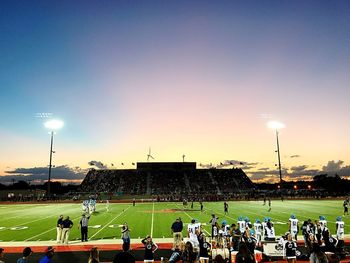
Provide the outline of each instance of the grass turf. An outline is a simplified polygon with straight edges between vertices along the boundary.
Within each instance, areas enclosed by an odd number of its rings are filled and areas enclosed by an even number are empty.
[[[219,222],[225,219],[229,224],[237,222],[238,216],[249,217],[253,223],[257,217],[261,220],[265,217],[270,217],[274,223],[276,234],[281,235],[288,230],[287,220],[293,212],[299,220],[299,226],[305,220],[309,218],[314,221],[320,215],[324,215],[328,222],[328,227],[334,234],[336,217],[343,214],[342,200],[287,200],[283,202],[279,200],[272,200],[272,209],[268,213],[268,205],[263,206],[263,201],[239,201],[229,202],[229,215],[223,215],[223,202],[204,202],[204,212],[200,211],[199,203],[194,203],[194,209],[190,210],[190,203],[185,211],[181,203],[137,203],[135,207],[130,204],[109,204],[109,212],[106,211],[106,203],[97,203],[97,211],[91,216],[89,224],[89,236],[90,240],[120,238],[120,229],[118,225],[127,221],[131,230],[131,238],[145,237],[148,233],[156,238],[171,237],[170,227],[177,217],[181,217],[184,223],[189,223],[193,217],[203,223],[208,223],[214,212],[219,218]],[[56,224],[59,214],[69,215],[74,224],[70,234],[70,240],[80,239],[80,231],[77,227],[82,214],[81,204],[22,204],[0,205],[0,241],[32,241],[55,240],[56,236]],[[350,235],[350,215],[343,217],[345,224],[345,233]],[[207,225],[203,229],[208,235],[211,226]],[[183,233],[185,234],[186,225]]]

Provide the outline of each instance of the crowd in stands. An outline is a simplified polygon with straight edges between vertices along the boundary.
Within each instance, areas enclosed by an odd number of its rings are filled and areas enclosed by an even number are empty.
[[[126,194],[131,195],[143,195],[147,194],[156,195],[176,195],[179,200],[179,196],[188,195],[186,196],[196,195],[205,195],[210,196],[221,195],[224,193],[241,193],[242,191],[254,189],[254,185],[251,181],[241,169],[202,169],[182,171],[180,170],[155,170],[149,171],[127,170],[97,170],[91,169],[86,176],[80,187],[81,192],[109,192]]]
[[[115,193],[120,192],[126,194],[146,194],[146,189],[147,185],[146,181],[147,179],[147,175],[143,173],[136,170],[97,170],[91,169],[88,173],[81,185],[81,190],[84,192],[113,192]]]

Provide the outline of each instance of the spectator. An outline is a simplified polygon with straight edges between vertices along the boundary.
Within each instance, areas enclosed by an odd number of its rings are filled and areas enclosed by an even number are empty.
[[[169,263],[173,263],[180,262],[180,261],[182,257],[183,246],[183,242],[182,241],[176,245],[172,254],[169,259]]]
[[[308,255],[309,255],[313,252],[315,244],[316,245],[318,245],[318,242],[315,235],[312,233],[310,233],[307,240],[306,244],[308,251]]]
[[[128,252],[128,248],[126,244],[124,242],[123,247],[123,252],[121,252],[115,255],[113,262],[114,263],[135,263],[135,258]]]
[[[177,218],[175,222],[172,224],[171,228],[173,235],[174,240],[173,243],[173,249],[175,249],[176,245],[182,242],[182,236],[183,224],[180,217],[178,218]]]
[[[216,263],[226,263],[225,259],[221,256],[223,255],[217,255],[214,260],[213,262]]]
[[[92,247],[90,251],[90,255],[89,258],[88,263],[97,263],[101,262],[99,260],[99,252],[97,247]]]
[[[17,260],[17,263],[28,263],[28,259],[33,252],[30,247],[25,247],[27,248],[24,248],[23,252],[23,256]]]
[[[254,263],[254,255],[252,255],[248,249],[247,245],[243,242],[241,242],[239,246],[239,251],[236,256],[236,263]]]
[[[0,263],[4,263],[3,259],[2,261],[3,257],[3,253],[4,249],[2,248],[0,248]]]
[[[310,263],[328,263],[328,260],[324,252],[322,252],[319,245],[318,244],[314,244],[313,249],[313,251],[310,256]]]
[[[51,246],[49,246],[45,251],[45,256],[40,259],[39,263],[52,263],[52,260],[51,260],[54,255],[54,248]]]
[[[186,242],[182,258],[183,258],[183,263],[194,263],[196,260],[197,256],[193,249],[193,247],[192,243],[188,241],[189,242]]]

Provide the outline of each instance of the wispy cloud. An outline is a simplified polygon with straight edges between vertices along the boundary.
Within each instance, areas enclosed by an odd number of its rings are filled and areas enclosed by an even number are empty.
[[[337,174],[343,177],[350,177],[350,165],[344,166],[344,162],[340,160],[336,161],[332,160],[327,162],[321,169],[316,169],[305,164],[303,165],[293,166],[289,168],[282,168],[282,175],[284,180],[312,180],[314,176],[327,173],[327,174],[332,175]],[[250,179],[258,182],[262,182],[264,181],[269,182],[278,181],[279,170],[267,167],[261,167],[254,171],[247,171],[247,175],[251,178]]]

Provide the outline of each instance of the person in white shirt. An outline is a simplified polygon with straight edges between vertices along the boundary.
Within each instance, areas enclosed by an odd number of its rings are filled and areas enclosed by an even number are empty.
[[[190,224],[188,224],[188,228],[187,226],[189,240],[192,244],[194,249],[199,249],[199,247],[198,236],[201,231],[201,223],[195,221],[197,220],[193,219],[192,219]]]
[[[260,221],[260,219],[256,219],[256,221],[253,225],[254,228],[257,241],[257,245],[259,246],[261,245],[262,231],[262,225]]]
[[[343,220],[342,222],[342,217],[340,216],[337,217],[336,226],[336,236],[338,240],[344,240],[345,224]]]
[[[238,227],[242,234],[245,230],[246,224],[246,223],[240,215],[238,218],[237,225],[238,223]]]
[[[276,237],[275,236],[275,230],[273,224],[270,219],[271,218],[266,219],[268,220],[266,224],[265,231],[265,240],[270,241],[275,241]]]
[[[326,216],[319,216],[319,220],[320,218],[319,222],[321,229],[322,233],[324,231],[327,226],[327,221],[325,217]]]
[[[293,240],[297,241],[297,235],[299,230],[298,221],[298,220],[294,214],[292,214],[289,219],[289,230]]]

